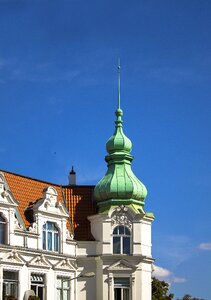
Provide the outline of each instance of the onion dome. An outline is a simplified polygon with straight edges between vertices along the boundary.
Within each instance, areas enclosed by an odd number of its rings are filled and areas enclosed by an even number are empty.
[[[131,163],[134,157],[130,154],[132,149],[132,143],[128,137],[124,134],[122,125],[123,123],[122,119],[123,113],[122,109],[120,107],[120,66],[118,66],[118,107],[116,111],[115,132],[109,139],[106,144],[106,148],[108,155],[104,158],[107,163],[108,169],[105,175],[98,183],[95,188],[94,193],[94,197],[99,207],[105,206],[107,207],[113,205],[127,205],[134,204],[143,207],[145,198],[147,195],[147,190],[144,184],[136,177],[131,168]]]

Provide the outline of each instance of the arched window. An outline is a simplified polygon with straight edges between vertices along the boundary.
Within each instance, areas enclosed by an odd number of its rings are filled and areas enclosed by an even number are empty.
[[[0,244],[6,244],[6,228],[7,230],[6,225],[7,227],[6,222],[6,221],[4,217],[2,217],[1,213],[0,215]]]
[[[59,250],[59,232],[58,228],[54,223],[50,222],[45,222],[47,223],[43,225],[43,249],[45,250],[54,251],[58,252]]]
[[[130,254],[131,252],[131,235],[130,231],[127,227],[123,226],[118,226],[114,228],[113,233],[113,253],[116,254]]]

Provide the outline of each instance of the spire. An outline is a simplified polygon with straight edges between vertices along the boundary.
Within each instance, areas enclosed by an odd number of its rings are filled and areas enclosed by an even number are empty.
[[[120,104],[120,88],[121,74],[120,57],[118,60],[118,108],[119,110],[121,105]]]
[[[121,77],[120,79],[121,72],[120,59],[118,59],[118,102],[117,109],[115,113],[117,118],[115,122],[117,128],[118,127],[122,127],[122,122],[123,124],[122,118],[123,112],[121,108],[121,104],[120,91],[120,85]]]
[[[115,130],[113,135],[109,139],[106,144],[106,147],[108,154],[105,158],[108,168],[107,172],[103,178],[99,181],[95,188],[94,192],[94,196],[101,211],[103,211],[105,207],[116,205],[128,205],[130,204],[138,206],[139,208],[144,206],[144,200],[147,194],[146,188],[142,182],[136,177],[131,169],[131,164],[133,157],[130,153],[132,149],[132,144],[129,138],[124,134],[122,126],[122,118],[123,112],[121,108],[120,97],[120,61],[118,64],[118,104],[116,112]]]

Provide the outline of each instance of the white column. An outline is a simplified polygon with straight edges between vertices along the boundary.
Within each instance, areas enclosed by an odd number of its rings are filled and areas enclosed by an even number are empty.
[[[108,300],[113,300],[114,293],[113,280],[113,274],[111,273],[109,273],[108,278],[108,286],[109,284],[108,288],[109,294]]]
[[[136,284],[135,279],[135,274],[132,274],[131,281],[131,289],[132,295],[131,299],[134,300],[136,300],[136,286],[135,282]]]

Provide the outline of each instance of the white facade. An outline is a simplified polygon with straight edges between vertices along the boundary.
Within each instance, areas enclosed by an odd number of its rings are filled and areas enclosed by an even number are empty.
[[[91,225],[91,231],[95,241],[76,241],[67,228],[69,215],[63,202],[57,202],[57,190],[51,186],[47,186],[43,193],[43,198],[33,204],[31,210],[33,214],[34,221],[27,229],[18,210],[18,199],[14,199],[12,193],[3,173],[0,171],[0,299],[5,300],[7,295],[14,294],[18,300],[28,299],[28,295],[34,291],[43,300],[151,300],[151,276],[153,260],[151,254],[151,224],[153,217],[143,213],[139,213],[125,206],[111,208],[106,214],[96,214],[88,217]],[[95,278],[84,278],[78,276],[88,272],[95,272]]]

